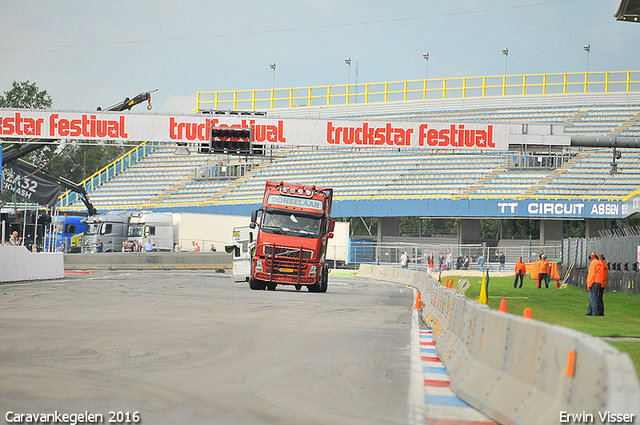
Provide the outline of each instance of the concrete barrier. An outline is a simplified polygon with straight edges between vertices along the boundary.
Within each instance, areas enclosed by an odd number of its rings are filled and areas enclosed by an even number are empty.
[[[617,422],[633,423],[640,420],[640,385],[636,369],[628,356],[600,339],[564,327],[552,325],[489,309],[486,305],[465,298],[454,290],[445,288],[425,273],[371,266],[365,270],[370,278],[385,280],[414,287],[422,293],[423,307],[423,319],[433,330],[437,353],[447,368],[452,388],[458,397],[502,424],[547,424],[564,422],[561,415],[590,415],[587,420],[572,421],[569,416],[564,417],[566,423],[603,423],[600,414],[628,415],[625,420],[621,415]],[[571,368],[571,355],[574,360]]]
[[[109,252],[111,253],[87,254],[64,254],[64,268],[68,270],[114,270],[123,269],[127,270],[164,269],[227,269],[232,268],[232,255],[225,252],[180,252],[176,253],[144,252],[125,253],[119,252]]]
[[[0,282],[9,282],[48,279],[58,279],[64,277],[64,265],[62,253],[32,253],[22,246],[0,246]]]

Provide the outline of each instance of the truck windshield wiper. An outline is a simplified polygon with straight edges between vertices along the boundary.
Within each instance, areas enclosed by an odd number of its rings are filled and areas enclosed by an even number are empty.
[[[277,227],[269,226],[262,226],[262,229],[267,230],[274,233],[279,234],[284,234],[284,231],[281,229]]]

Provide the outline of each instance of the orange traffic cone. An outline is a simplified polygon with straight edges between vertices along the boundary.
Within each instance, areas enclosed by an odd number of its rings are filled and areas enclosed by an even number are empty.
[[[507,311],[506,298],[504,297],[502,297],[500,305],[498,309],[498,311],[504,312],[506,313]]]
[[[416,300],[414,308],[418,309],[422,309],[421,294],[420,290],[419,292],[418,290]]]
[[[523,317],[527,319],[531,319],[532,318],[532,314],[531,309],[527,307],[528,308],[525,308],[523,313]]]

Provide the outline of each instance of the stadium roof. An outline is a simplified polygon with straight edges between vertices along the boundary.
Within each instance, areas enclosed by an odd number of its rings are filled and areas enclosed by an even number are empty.
[[[617,20],[626,21],[639,22],[640,14],[640,0],[618,0],[618,1],[614,15]]]

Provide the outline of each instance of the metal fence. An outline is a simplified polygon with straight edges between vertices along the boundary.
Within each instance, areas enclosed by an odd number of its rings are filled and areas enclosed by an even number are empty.
[[[609,230],[601,231],[601,238],[571,238],[563,240],[563,258],[567,264],[575,261],[575,268],[587,268],[589,263],[588,256],[591,252],[601,253],[605,256],[606,262],[610,264],[610,269],[617,271],[636,271],[638,268],[638,250],[640,246],[640,227],[626,227],[622,229]]]
[[[535,241],[524,240],[520,241],[509,241],[509,245],[488,246],[484,244],[416,243],[384,243],[378,244],[372,240],[352,240],[350,241],[349,266],[357,269],[361,263],[378,263],[382,265],[399,265],[401,254],[406,251],[410,259],[410,267],[416,269],[428,269],[428,255],[433,252],[434,260],[434,270],[438,270],[440,253],[443,253],[446,261],[447,251],[450,251],[452,260],[452,269],[456,269],[456,262],[458,254],[463,258],[468,255],[471,263],[468,269],[477,269],[477,258],[481,255],[485,258],[487,267],[491,270],[499,270],[499,253],[504,252],[506,259],[506,271],[513,271],[515,263],[521,256],[526,263],[536,261],[541,251],[551,260],[561,257],[563,248],[562,244],[552,245],[541,245]]]

